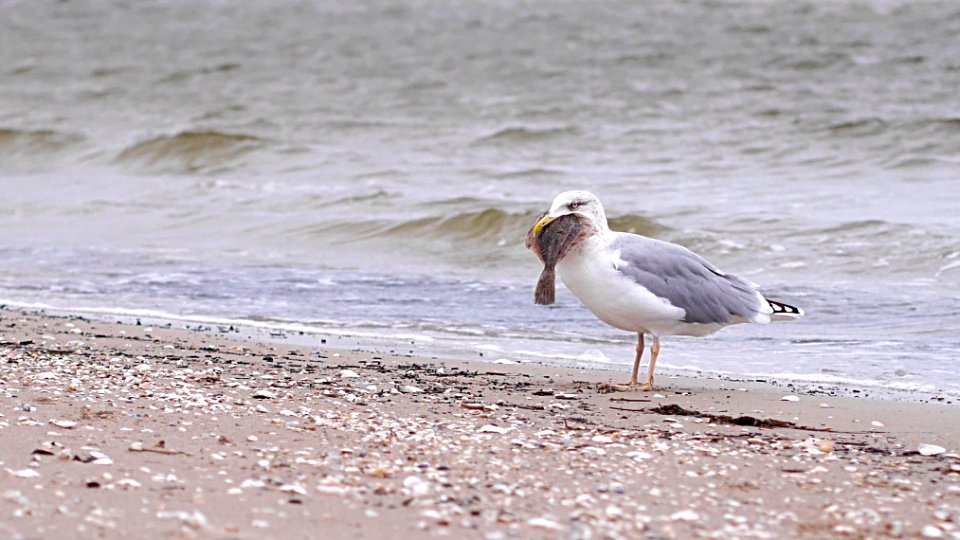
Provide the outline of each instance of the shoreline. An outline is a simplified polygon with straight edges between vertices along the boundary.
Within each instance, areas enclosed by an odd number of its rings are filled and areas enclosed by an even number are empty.
[[[388,352],[301,346],[214,332],[111,323],[75,316],[0,308],[0,355],[6,367],[0,379],[0,469],[5,512],[0,531],[8,537],[148,536],[308,538],[317,530],[342,538],[394,538],[457,535],[470,538],[638,537],[915,536],[925,533],[960,539],[960,406],[804,393],[768,384],[684,377],[660,377],[655,393],[598,394],[595,384],[626,377],[617,371],[432,359]]]
[[[435,348],[437,338],[421,333],[378,334],[369,331],[337,327],[329,328],[290,321],[272,321],[199,315],[183,316],[153,310],[88,308],[84,307],[67,308],[38,303],[0,302],[0,312],[5,310],[43,313],[53,317],[83,317],[104,323],[117,322],[184,330],[193,332],[202,331],[229,333],[233,338],[289,346],[310,347],[326,347],[343,350],[373,352],[404,350],[406,355],[437,360],[487,364],[497,363],[486,356],[511,356],[496,349],[484,350],[469,349],[449,344]],[[718,382],[766,385],[783,391],[828,396],[841,396],[865,399],[889,400],[925,403],[959,404],[960,396],[945,391],[885,386],[866,380],[819,380],[796,374],[763,374],[755,376],[666,365],[658,366],[659,379],[713,380]],[[551,369],[557,368],[608,373],[614,378],[629,370],[630,363],[619,364],[577,360],[571,357],[550,357],[542,359],[522,359],[519,364]],[[560,366],[551,365],[552,360],[559,362]]]

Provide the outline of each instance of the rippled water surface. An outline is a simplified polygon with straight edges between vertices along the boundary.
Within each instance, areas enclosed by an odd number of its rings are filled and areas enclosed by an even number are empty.
[[[0,301],[109,310],[152,310],[175,316],[242,318],[367,335],[414,335],[436,353],[570,363],[627,365],[632,359],[632,337],[599,324],[564,290],[552,309],[531,304],[539,264],[523,247],[523,233],[559,190],[589,188],[604,200],[614,227],[677,242],[762,285],[769,295],[804,306],[809,316],[794,324],[730,328],[706,340],[667,340],[661,362],[668,368],[839,382],[960,395],[960,8],[951,2],[699,2],[352,2],[250,3],[6,2],[0,9]]]

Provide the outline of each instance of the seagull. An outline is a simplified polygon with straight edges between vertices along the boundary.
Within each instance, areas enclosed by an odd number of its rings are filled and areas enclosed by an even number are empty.
[[[744,323],[768,324],[772,321],[796,319],[804,315],[800,308],[766,298],[757,290],[757,286],[735,275],[724,273],[703,258],[683,246],[630,233],[611,231],[601,201],[592,193],[585,191],[567,191],[556,196],[549,210],[534,226],[531,232],[535,235],[561,216],[573,214],[580,220],[584,231],[556,265],[557,272],[565,285],[598,319],[615,328],[637,333],[638,338],[631,378],[627,385],[600,385],[603,391],[652,390],[656,363],[661,349],[660,337],[675,335],[702,337],[711,334],[729,325]],[[652,337],[647,378],[642,384],[637,381],[644,349],[644,335]]]

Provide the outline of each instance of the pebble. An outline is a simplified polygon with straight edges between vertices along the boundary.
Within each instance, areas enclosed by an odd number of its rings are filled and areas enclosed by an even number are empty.
[[[321,494],[327,495],[342,496],[348,493],[348,489],[342,486],[322,485],[317,485],[316,491]]]
[[[940,446],[932,444],[920,444],[917,450],[921,455],[926,456],[932,456],[944,453],[946,449]]]
[[[501,427],[492,425],[485,425],[477,430],[480,433],[490,433],[505,434],[511,431],[512,428]]]
[[[690,509],[679,511],[674,513],[670,515],[671,520],[678,521],[692,522],[700,519],[699,515],[695,512]]]
[[[421,393],[425,391],[418,387],[410,385],[400,386],[399,391],[402,393]]]
[[[273,392],[265,389],[261,389],[254,392],[252,396],[255,399],[276,399],[277,395]]]
[[[287,484],[280,486],[279,491],[287,493],[295,493],[301,495],[306,495],[307,491],[304,487],[298,484]]]
[[[786,395],[781,398],[781,401],[793,402],[797,402],[801,399],[798,396],[794,395]]]
[[[927,525],[922,528],[921,532],[921,536],[925,538],[943,538],[943,531],[939,527],[932,525]]]
[[[202,528],[209,528],[209,523],[206,517],[200,512],[196,510],[189,512],[181,510],[179,511],[163,511],[155,513],[158,519],[175,519],[180,521],[190,527],[199,529]]]
[[[562,525],[550,519],[542,517],[533,518],[528,521],[527,524],[532,527],[546,530],[557,531],[562,530]]]
[[[413,497],[418,497],[426,495],[430,492],[431,487],[430,482],[424,480],[416,476],[409,476],[403,480],[403,484],[404,488],[408,489],[410,493]]]
[[[352,370],[348,369],[343,370],[339,372],[339,377],[344,378],[359,378],[360,376],[358,373]]]
[[[6,469],[7,472],[12,475],[19,478],[36,478],[40,476],[39,472],[33,469],[28,469],[16,470]]]

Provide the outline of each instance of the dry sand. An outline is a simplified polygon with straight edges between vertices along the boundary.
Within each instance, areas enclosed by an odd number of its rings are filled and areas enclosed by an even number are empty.
[[[626,374],[520,365],[451,362],[263,343],[217,333],[110,323],[0,309],[0,510],[0,538],[413,538],[439,536],[471,538],[579,538],[960,537],[960,412],[958,406],[803,394],[787,402],[785,389],[756,383],[663,377],[655,393],[598,394],[595,385]]]

